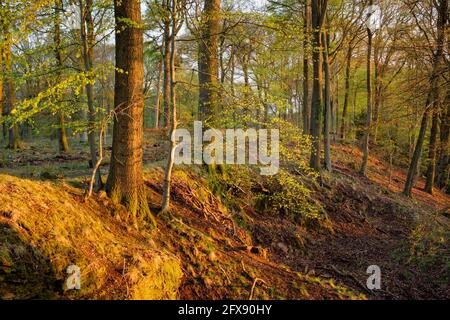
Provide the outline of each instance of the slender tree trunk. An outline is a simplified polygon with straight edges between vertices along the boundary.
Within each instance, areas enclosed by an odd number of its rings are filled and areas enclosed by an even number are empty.
[[[7,131],[6,124],[4,120],[6,108],[4,107],[3,92],[3,84],[4,86],[3,80],[4,76],[3,71],[3,57],[4,53],[3,42],[3,38],[2,38],[0,42],[0,110],[2,126],[3,139],[5,140]],[[3,19],[4,18],[0,17],[0,27],[3,31]],[[0,37],[3,37],[3,36],[0,32]],[[0,4],[2,4],[1,1]]]
[[[403,193],[407,196],[411,196],[415,177],[420,159],[427,128],[428,119],[434,103],[437,103],[438,97],[438,83],[441,61],[443,57],[443,52],[445,37],[445,28],[447,20],[448,4],[448,0],[440,0],[438,4],[437,3],[438,8],[437,39],[436,50],[434,54],[432,72],[430,78],[430,90],[427,98],[426,107],[422,119],[419,135],[409,169]]]
[[[161,212],[166,212],[170,207],[170,199],[171,181],[173,168],[174,164],[176,147],[176,137],[175,135],[177,127],[176,93],[175,89],[176,83],[175,57],[176,51],[176,35],[177,13],[177,0],[172,0],[172,37],[171,42],[170,65],[170,93],[171,99],[170,103],[172,119],[171,123],[170,134],[170,150],[167,165],[165,170],[164,181],[162,204]]]
[[[322,91],[322,42],[321,40],[322,28],[327,6],[327,0],[312,1],[312,17],[313,39],[312,43],[313,45],[313,78],[314,76],[313,85],[312,101],[311,116],[311,134],[313,137],[313,148],[311,152],[310,163],[310,167],[320,173],[321,167],[320,163],[321,147],[321,117],[323,112]]]
[[[132,0],[114,0],[116,31],[115,35],[116,41],[116,68],[125,72],[115,71],[115,112],[113,134],[113,144],[110,169],[106,189],[112,201],[124,204],[132,216],[136,227],[138,217],[151,220],[155,225],[155,221],[149,209],[143,177],[143,125],[144,103],[143,85],[144,79],[143,48],[143,37],[140,1]]]
[[[218,105],[218,93],[219,89],[218,82],[218,41],[220,29],[220,12],[221,0],[206,0],[202,14],[201,31],[199,42],[198,72],[199,80],[199,111],[201,118],[205,123],[206,127],[215,123],[217,119]]]
[[[15,96],[14,79],[12,67],[12,41],[11,24],[6,18],[4,22],[4,28],[3,32],[4,42],[4,77],[5,75],[4,84],[6,85],[5,92],[6,97],[5,114],[6,116],[10,116],[13,112],[15,107]],[[9,133],[8,148],[15,150],[20,148],[19,133],[18,126],[15,124],[10,126],[8,133]],[[10,9],[10,1],[6,1],[7,11],[8,13]]]
[[[367,57],[367,104],[366,125],[363,143],[363,158],[360,170],[360,174],[365,176],[367,168],[369,153],[370,134],[372,123],[372,76],[371,67],[372,45],[372,31],[367,27],[368,38]],[[372,0],[370,3],[372,4]]]
[[[440,153],[437,172],[436,183],[437,186],[442,189],[447,185],[449,177],[449,164],[450,156],[449,158],[450,144],[450,91],[449,89],[446,96],[446,100],[447,109],[443,115],[441,122],[440,139]]]
[[[325,93],[324,98],[325,102],[324,115],[324,151],[325,169],[330,172],[332,171],[331,156],[331,142],[330,138],[331,120],[331,87],[330,70],[328,52],[328,38],[324,31],[322,35],[323,46],[324,48],[323,52],[325,80]]]
[[[61,19],[60,15],[62,10],[62,0],[55,0],[54,35],[54,48],[55,56],[57,63],[57,81],[60,82],[62,77],[63,62],[61,50],[61,28],[60,30]],[[58,129],[58,133],[59,151],[65,153],[69,151],[69,146],[65,126],[65,121],[64,114],[63,110],[58,110],[58,121],[59,125]]]
[[[164,6],[166,13],[164,20],[164,36],[163,40],[164,44],[163,63],[163,115],[161,119],[161,127],[168,128],[170,121],[170,58],[170,53],[171,39],[170,24],[169,9],[170,11],[169,2],[171,0],[163,0]]]
[[[80,0],[81,24],[81,39],[83,51],[84,72],[89,79],[93,79],[93,48],[95,40],[92,13],[93,0],[86,0],[86,4],[84,5],[83,0]],[[93,168],[97,162],[96,131],[95,129],[96,115],[94,104],[94,87],[90,80],[85,89],[86,91],[88,110],[88,139],[89,143],[91,168]],[[99,190],[103,187],[100,170],[97,170],[96,175],[95,184]]]
[[[303,48],[304,53],[303,54],[303,134],[310,134],[311,108],[310,83],[310,70],[310,39],[311,27],[310,29],[311,21],[311,0],[306,0],[305,4],[304,25],[303,29],[304,33]]]
[[[159,61],[158,79],[156,87],[156,94],[155,113],[155,119],[154,128],[158,129],[159,127],[160,110],[161,106],[161,84],[163,73],[163,56],[160,62]]]
[[[439,106],[439,89],[437,88],[434,102],[432,102],[433,108],[432,124],[431,128],[429,145],[428,160],[427,172],[426,173],[425,192],[430,193],[428,194],[433,194],[433,190],[435,179],[436,167],[437,145],[438,128]]]

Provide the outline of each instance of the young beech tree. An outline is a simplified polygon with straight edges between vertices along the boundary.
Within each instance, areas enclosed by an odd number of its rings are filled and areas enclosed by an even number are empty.
[[[143,177],[143,124],[144,102],[143,84],[144,76],[143,51],[143,35],[141,17],[140,0],[114,0],[116,29],[115,33],[116,43],[115,106],[115,112],[113,132],[113,144],[110,170],[106,188],[109,196],[114,202],[124,204],[132,215],[136,227],[138,218],[149,219],[155,225],[155,221],[149,209],[145,189]]]

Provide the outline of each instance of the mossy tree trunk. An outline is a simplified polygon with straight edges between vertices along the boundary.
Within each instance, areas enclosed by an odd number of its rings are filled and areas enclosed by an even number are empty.
[[[136,227],[138,218],[148,219],[154,223],[154,219],[149,209],[143,178],[143,124],[144,102],[143,84],[144,80],[143,47],[143,37],[140,2],[135,0],[115,0],[114,5],[115,13],[116,31],[115,35],[116,41],[115,105],[115,112],[113,134],[113,145],[110,169],[107,185],[107,193],[114,202],[124,204],[132,216]]]

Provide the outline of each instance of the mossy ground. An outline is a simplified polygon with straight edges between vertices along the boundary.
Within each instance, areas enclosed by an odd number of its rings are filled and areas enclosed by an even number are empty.
[[[289,215],[265,212],[253,202],[253,194],[264,191],[259,180],[243,172],[239,174],[239,183],[224,185],[217,176],[212,180],[203,167],[178,167],[174,172],[171,211],[157,218],[159,227],[134,229],[132,219],[125,208],[110,201],[103,191],[85,201],[86,179],[90,174],[85,146],[74,144],[70,153],[62,157],[51,153],[47,142],[42,141],[40,146],[24,144],[25,149],[15,152],[3,150],[0,158],[5,159],[0,170],[0,298],[9,299],[51,298],[56,299],[250,299],[252,285],[256,283],[252,299],[356,299],[375,298],[448,298],[449,252],[448,235],[450,228],[448,218],[439,213],[449,204],[448,196],[438,193],[432,198],[415,189],[416,200],[406,199],[397,193],[405,174],[396,169],[389,185],[381,183],[386,170],[382,161],[370,158],[368,178],[361,179],[351,168],[360,158],[359,152],[348,146],[334,147],[336,173],[324,177],[322,187],[306,182],[311,190],[311,203],[318,203],[327,215],[326,225],[315,229],[300,223]],[[145,185],[150,209],[156,213],[161,205],[163,162],[154,157],[146,159]],[[370,292],[365,289],[366,269],[369,264],[380,264],[387,289],[381,292]],[[78,291],[63,291],[66,267],[74,263],[82,268],[82,289]],[[146,139],[146,154],[151,155],[163,145]],[[226,171],[221,173],[233,180],[233,175]]]

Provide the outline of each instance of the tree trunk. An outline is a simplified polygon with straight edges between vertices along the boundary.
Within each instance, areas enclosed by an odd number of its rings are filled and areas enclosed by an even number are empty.
[[[366,175],[367,166],[368,162],[369,154],[369,150],[370,134],[372,122],[372,84],[371,67],[372,45],[372,31],[367,27],[368,38],[367,59],[367,104],[366,125],[363,143],[363,158],[360,170],[360,174],[364,176]]]
[[[327,6],[327,0],[312,1],[312,16],[313,38],[312,44],[313,50],[313,78],[314,76],[313,85],[312,99],[311,118],[311,134],[313,137],[313,148],[311,152],[310,163],[310,167],[319,172],[321,168],[320,162],[321,146],[321,117],[323,112],[322,109],[323,106],[322,101],[322,44],[321,38],[322,28]]]
[[[161,127],[166,128],[169,126],[170,114],[170,50],[171,42],[170,21],[170,17],[168,16],[170,8],[169,5],[169,0],[163,0],[163,7],[165,11],[164,21],[164,35],[163,40],[164,44],[163,63],[163,114],[161,120]]]
[[[62,0],[55,0],[54,35],[54,51],[57,64],[57,82],[60,82],[62,77],[63,61],[61,51],[61,31],[60,27],[61,21],[60,13],[62,10]],[[69,151],[68,139],[66,134],[64,113],[63,110],[58,110],[58,133],[59,151],[65,153]]]
[[[3,76],[4,78],[3,71],[3,57],[4,53],[3,42],[2,40],[0,43],[0,110],[2,126],[3,139],[6,139],[6,124],[4,120],[6,108],[4,108],[3,103],[4,103],[3,98]],[[2,31],[3,29],[3,21],[1,16],[0,18],[0,27]],[[3,37],[2,33],[1,35],[0,33],[0,37]]]
[[[93,63],[94,59],[93,52],[93,48],[95,40],[92,14],[93,0],[86,0],[86,6],[83,5],[83,0],[80,0],[80,11],[82,16],[81,23],[81,38],[83,49],[83,54],[84,70],[87,77],[92,80],[93,76]],[[94,104],[94,87],[91,81],[85,86],[88,106],[88,141],[89,141],[91,168],[93,168],[97,162],[97,152],[95,130],[96,114]],[[100,169],[96,173],[95,184],[99,190],[103,187]]]
[[[176,93],[175,88],[176,84],[175,71],[176,37],[177,11],[177,0],[172,0],[172,37],[171,42],[170,65],[170,93],[171,99],[170,103],[172,119],[171,123],[170,134],[170,146],[169,155],[167,165],[165,170],[164,181],[162,205],[161,213],[165,212],[169,209],[170,205],[170,200],[171,180],[175,157],[176,145],[176,137],[175,135],[177,127]]]
[[[324,49],[323,52],[325,80],[325,93],[324,98],[325,102],[324,115],[324,151],[325,169],[330,172],[332,171],[331,156],[331,142],[330,138],[331,120],[331,89],[330,68],[329,63],[328,50],[329,44],[327,35],[323,31],[322,36],[323,45]]]
[[[138,218],[151,219],[154,225],[155,221],[149,209],[143,177],[143,124],[144,102],[143,86],[144,78],[143,49],[143,33],[141,27],[141,12],[140,1],[132,0],[114,0],[116,30],[115,34],[116,46],[115,101],[115,112],[113,134],[113,144],[110,169],[106,189],[112,201],[124,204],[133,218],[136,227]]]
[[[352,48],[350,45],[347,52],[346,60],[345,79],[345,87],[344,100],[342,117],[341,124],[340,136],[341,140],[345,140],[346,138],[347,124],[347,117],[349,100],[350,90],[350,78],[351,64]]]
[[[432,101],[433,109],[432,124],[431,128],[429,146],[428,159],[428,163],[426,175],[426,181],[424,191],[430,194],[433,194],[433,189],[435,181],[436,171],[437,142],[438,131],[439,111],[439,101],[436,100],[439,100],[439,91],[437,88],[436,92],[435,101],[433,103]]]
[[[161,91],[160,93],[163,70],[163,64],[164,64],[163,60],[163,56],[160,62],[159,61],[158,78],[156,88],[156,94],[155,113],[155,117],[154,128],[158,129],[159,127],[159,122],[161,103]]]
[[[4,22],[4,27],[3,34],[5,46],[4,50],[4,73],[5,77],[4,81],[4,85],[6,85],[5,92],[6,99],[5,114],[6,116],[10,116],[13,112],[15,107],[15,92],[13,75],[12,64],[12,53],[11,51],[13,38],[12,40],[11,25],[7,18]],[[15,150],[20,148],[20,147],[18,126],[15,124],[10,126],[8,132],[9,138],[7,148]],[[6,1],[7,10],[9,11],[10,1]]]
[[[304,29],[303,52],[303,134],[310,134],[311,107],[310,86],[309,78],[310,70],[309,72],[310,62],[310,43],[309,43],[311,28],[310,29],[311,21],[311,0],[306,0],[305,6],[304,21]]]
[[[205,0],[204,8],[202,13],[201,30],[199,42],[198,67],[199,87],[199,111],[201,118],[205,123],[205,128],[212,125],[217,121],[218,101],[218,93],[219,89],[218,82],[218,40],[220,29],[220,10],[221,0]]]
[[[429,115],[433,109],[433,104],[438,103],[438,82],[440,70],[439,70],[443,56],[443,52],[445,36],[445,27],[447,19],[448,0],[442,0],[437,4],[438,8],[437,38],[436,51],[433,57],[433,63],[432,72],[430,78],[430,90],[427,97],[426,106],[423,116],[419,135],[409,169],[408,174],[403,193],[407,196],[411,196],[415,175],[417,171],[425,137]]]
[[[450,90],[448,90],[446,97],[445,104],[447,105],[447,109],[443,115],[441,120],[440,141],[440,153],[437,172],[436,183],[437,187],[443,189],[447,185],[449,177],[449,165],[450,133]]]

